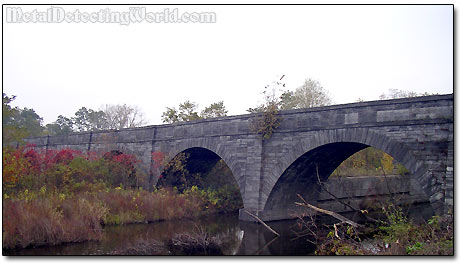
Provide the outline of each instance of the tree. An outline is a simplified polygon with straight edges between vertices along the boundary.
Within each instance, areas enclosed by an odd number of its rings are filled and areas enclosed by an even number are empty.
[[[59,115],[56,121],[50,124],[47,124],[46,127],[47,130],[49,135],[66,135],[70,133],[74,132],[74,123],[72,119]]]
[[[389,89],[387,94],[385,93],[381,94],[379,97],[380,100],[391,99],[406,98],[419,96],[418,95],[416,92],[412,91],[407,91],[395,89]]]
[[[42,136],[44,131],[44,127],[42,126],[43,120],[43,118],[38,115],[35,111],[35,110],[27,108],[24,108],[19,110],[19,114],[15,115],[15,122],[19,127],[24,128],[27,132],[27,136],[32,137],[38,136]]]
[[[303,84],[294,91],[286,90],[281,90],[286,86],[282,81],[285,75],[284,75],[279,79],[272,82],[272,84],[265,86],[263,103],[254,108],[249,108],[247,111],[251,113],[263,113],[263,115],[255,118],[254,122],[252,122],[252,130],[263,136],[263,139],[269,139],[274,131],[280,124],[280,117],[277,115],[279,110],[297,109],[315,107],[329,105],[332,101],[327,91],[323,88],[319,82],[311,79],[306,79]]]
[[[180,121],[191,121],[201,119],[201,118],[197,112],[198,104],[195,103],[188,100],[186,100],[186,101],[180,104],[179,107],[178,117]]]
[[[144,116],[140,109],[136,106],[131,106],[125,104],[121,105],[107,105],[101,110],[105,116],[105,122],[108,122],[101,128],[109,129],[113,129],[132,128],[141,126],[146,124],[146,121],[144,120]]]
[[[15,96],[8,97],[5,93],[2,93],[2,130],[3,134],[2,139],[3,143],[6,144],[13,142],[21,142],[23,138],[28,137],[40,136],[43,135],[44,129],[42,125],[43,119],[39,115],[35,113],[35,110],[27,108],[21,109],[17,107],[11,107],[11,102],[17,97]]]
[[[9,124],[14,116],[17,112],[18,111],[17,108],[12,108],[10,105],[10,103],[17,97],[13,95],[13,96],[10,97],[8,96],[4,93],[2,93],[2,125],[4,126]]]
[[[166,111],[162,115],[162,122],[171,124],[178,122],[192,121],[206,118],[221,117],[226,116],[228,112],[224,105],[224,102],[222,101],[212,104],[201,111],[200,116],[197,111],[198,104],[187,99],[185,102],[179,104],[179,111],[174,107],[166,107]]]
[[[281,98],[280,105],[280,109],[284,110],[295,109],[297,108],[297,101],[295,97],[295,93],[292,91],[287,90],[281,95],[280,100]]]
[[[432,94],[427,92],[422,93],[418,93],[413,91],[409,91],[394,89],[389,89],[386,95],[386,93],[381,94],[379,97],[380,100],[392,99],[405,98],[409,98],[413,97],[422,96],[437,95],[437,92],[436,94]]]
[[[94,131],[108,129],[114,129],[131,128],[141,126],[145,124],[145,120],[143,118],[143,113],[135,106],[129,106],[125,104],[123,105],[105,105],[104,109],[96,111],[82,106],[75,114],[75,116],[70,118],[60,115],[56,121],[46,126],[47,130],[50,135],[64,135],[73,132]]]
[[[75,113],[75,117],[72,118],[73,121],[78,131],[94,131],[103,129],[107,128],[107,119],[105,113],[102,111],[95,111],[91,109],[87,109],[86,107],[82,107]]]
[[[328,91],[323,88],[319,81],[313,80],[309,78],[304,81],[303,85],[297,88],[294,92],[290,91],[286,91],[282,94],[281,99],[280,108],[284,110],[291,109],[296,109],[316,107],[330,105],[332,102],[331,98],[328,93]]]
[[[19,114],[19,109],[16,107],[11,107],[11,102],[17,97],[13,95],[10,97],[3,93],[2,94],[2,141],[4,145],[13,142],[18,142],[27,135],[26,131],[17,126],[14,121],[14,117]]]
[[[179,122],[179,118],[177,110],[173,107],[174,108],[167,107],[167,109],[162,115],[162,121],[163,123],[167,123],[171,124],[174,123]]]
[[[103,111],[99,110],[100,111],[95,111],[91,109],[89,109],[88,112],[88,117],[90,125],[89,131],[90,130],[99,130],[106,129],[108,125],[107,124],[107,120],[106,115]]]
[[[259,105],[254,108],[248,108],[246,111],[250,113],[259,113],[264,112],[264,104],[260,104],[262,105]]]
[[[226,116],[228,111],[226,109],[223,101],[221,101],[217,103],[213,103],[209,106],[204,109],[201,113],[201,117],[203,118],[207,118],[222,117]]]
[[[89,130],[91,125],[90,126],[89,117],[89,112],[86,107],[82,107],[75,113],[75,117],[73,118],[72,119],[78,131],[85,131]]]
[[[276,81],[265,87],[264,96],[264,103],[261,104],[254,108],[250,108],[246,111],[253,113],[265,112],[265,111],[270,104],[272,109],[275,107],[279,110],[283,110],[307,108],[331,105],[332,100],[327,90],[322,87],[319,81],[310,79],[306,79],[303,84],[294,91],[287,90],[283,90],[280,88],[285,87],[285,83],[282,83],[283,75],[278,82]]]

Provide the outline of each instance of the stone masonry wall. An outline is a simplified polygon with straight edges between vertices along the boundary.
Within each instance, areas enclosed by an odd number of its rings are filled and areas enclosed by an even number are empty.
[[[410,170],[413,178],[421,187],[437,210],[445,211],[453,206],[453,157],[454,153],[453,140],[453,108],[454,100],[452,95],[446,95],[366,102],[296,110],[282,111],[279,115],[282,123],[270,139],[264,141],[250,129],[250,125],[258,115],[251,114],[210,119],[166,125],[160,125],[114,131],[104,131],[77,133],[62,137],[46,137],[26,139],[30,143],[36,144],[38,148],[49,149],[71,148],[86,151],[102,151],[119,150],[123,152],[138,155],[142,161],[142,170],[148,175],[150,180],[145,187],[149,188],[155,185],[162,168],[153,170],[152,151],[162,151],[170,159],[180,152],[193,147],[200,147],[208,149],[219,155],[230,168],[238,184],[244,201],[245,209],[257,214],[263,212],[267,202],[276,184],[284,184],[278,180],[286,169],[302,155],[322,145],[340,142],[354,142],[378,148],[388,153]],[[253,220],[242,212],[241,220]]]

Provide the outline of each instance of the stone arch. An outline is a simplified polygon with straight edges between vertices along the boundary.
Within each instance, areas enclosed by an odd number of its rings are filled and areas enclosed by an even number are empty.
[[[165,163],[166,164],[172,160],[176,156],[182,152],[195,148],[201,148],[209,151],[215,154],[221,158],[231,171],[235,181],[237,184],[245,207],[247,202],[243,199],[244,195],[244,181],[242,181],[243,177],[241,167],[237,165],[237,160],[230,155],[230,154],[219,140],[219,138],[188,138],[190,139],[183,140],[174,144],[168,144],[169,148],[170,149],[163,152],[167,153]],[[161,172],[163,170],[163,166],[159,168]],[[157,180],[156,178],[154,184],[156,184]]]
[[[261,206],[262,210],[261,215],[265,220],[274,220],[281,217],[276,214],[283,214],[287,212],[280,213],[274,212],[274,207],[276,202],[283,198],[278,196],[284,191],[279,188],[283,180],[293,181],[300,180],[286,175],[294,166],[303,166],[299,163],[302,158],[305,165],[306,164],[322,160],[328,160],[329,156],[334,158],[330,163],[324,162],[327,168],[319,168],[319,174],[322,180],[326,180],[333,170],[343,161],[358,151],[370,146],[381,150],[391,155],[396,160],[406,167],[410,172],[412,177],[416,179],[421,186],[425,186],[424,177],[426,170],[423,162],[418,160],[407,145],[375,130],[367,128],[353,128],[349,129],[342,129],[324,130],[318,131],[307,140],[301,137],[292,142],[292,151],[277,161],[277,164],[272,172],[268,172],[268,177],[271,178],[270,185],[264,189],[266,193],[262,195]],[[318,178],[306,180],[304,187],[310,184],[314,186]],[[314,173],[313,167],[306,169],[303,173],[310,174]],[[423,188],[429,198],[433,194],[428,190]],[[303,184],[293,184],[294,187],[302,188]],[[289,190],[293,193],[296,190]]]

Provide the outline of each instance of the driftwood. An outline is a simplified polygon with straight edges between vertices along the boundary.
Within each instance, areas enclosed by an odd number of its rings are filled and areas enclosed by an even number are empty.
[[[314,210],[324,214],[327,214],[333,217],[354,227],[359,227],[363,226],[341,215],[334,212],[316,207],[306,202],[302,196],[298,194],[297,195],[303,202],[304,203],[295,202],[296,205],[300,206],[307,207]]]
[[[244,210],[245,212],[254,218],[265,227],[270,231],[276,235],[279,236],[281,235],[275,231],[261,220],[260,218],[246,210]]]

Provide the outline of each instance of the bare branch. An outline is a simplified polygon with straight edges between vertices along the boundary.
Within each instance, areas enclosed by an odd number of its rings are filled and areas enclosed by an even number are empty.
[[[270,231],[276,235],[279,236],[281,235],[275,231],[261,220],[260,218],[246,210],[244,210],[245,212],[254,218],[264,226]]]
[[[325,188],[323,182],[321,182],[318,171],[318,167],[316,163],[316,170],[317,178],[318,182],[322,189],[323,190],[329,194],[331,196],[338,202],[348,207],[355,212],[357,212],[359,213],[369,220],[373,221],[374,222],[379,222],[379,221],[375,219],[370,217],[367,215],[361,210],[354,208],[348,204],[342,201],[332,193]]]
[[[359,227],[363,226],[341,215],[334,212],[316,207],[306,202],[302,196],[298,194],[297,195],[303,202],[304,203],[295,202],[296,205],[304,207],[307,207],[324,214],[327,214],[333,217],[354,227]]]

